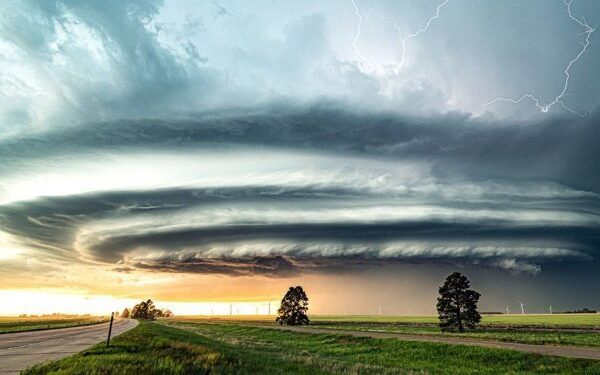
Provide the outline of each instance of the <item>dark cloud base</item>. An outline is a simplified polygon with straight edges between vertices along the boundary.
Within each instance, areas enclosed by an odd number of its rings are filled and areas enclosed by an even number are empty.
[[[600,192],[600,176],[595,169],[600,163],[600,155],[597,151],[600,146],[600,111],[596,110],[586,117],[552,117],[535,121],[505,121],[473,118],[466,114],[454,113],[427,118],[364,112],[354,112],[337,103],[324,103],[308,107],[292,107],[285,105],[249,110],[235,110],[194,116],[190,119],[165,121],[147,119],[94,123],[72,128],[65,128],[32,136],[24,136],[4,141],[0,148],[0,157],[7,161],[0,168],[7,171],[25,159],[68,154],[84,154],[125,149],[184,150],[211,147],[275,147],[283,149],[319,151],[363,155],[394,160],[407,159],[427,160],[435,163],[437,174],[449,176],[467,176],[474,179],[547,179],[588,191]]]

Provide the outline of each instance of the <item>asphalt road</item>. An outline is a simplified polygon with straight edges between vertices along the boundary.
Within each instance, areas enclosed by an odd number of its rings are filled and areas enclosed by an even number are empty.
[[[109,322],[95,325],[37,331],[4,334],[0,334],[0,375],[17,374],[22,370],[36,364],[51,360],[61,359],[84,350],[107,339]],[[123,319],[113,321],[112,338],[138,325],[137,320]]]
[[[522,352],[556,356],[589,359],[600,360],[600,349],[596,348],[558,345],[538,345],[475,339],[466,338],[446,337],[377,332],[369,331],[359,331],[335,329],[317,328],[297,326],[292,327],[288,326],[270,326],[263,325],[255,327],[276,329],[308,333],[323,333],[376,338],[393,338],[408,341],[430,342],[457,345],[465,345],[504,349],[514,350]]]

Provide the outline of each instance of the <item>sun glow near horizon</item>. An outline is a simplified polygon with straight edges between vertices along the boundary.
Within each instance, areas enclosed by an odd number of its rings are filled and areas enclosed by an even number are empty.
[[[0,308],[0,316],[16,316],[24,314],[30,315],[59,314],[65,314],[82,315],[87,314],[100,316],[108,315],[113,311],[121,311],[126,307],[130,309],[136,304],[140,302],[140,299],[128,298],[120,298],[108,295],[93,295],[58,293],[53,291],[35,290],[0,290],[0,300],[4,302]],[[204,315],[208,316],[241,315],[272,315],[276,312],[279,301],[274,300],[256,301],[251,302],[245,301],[206,301],[190,302],[172,301],[153,299],[156,307],[173,311],[175,315]]]

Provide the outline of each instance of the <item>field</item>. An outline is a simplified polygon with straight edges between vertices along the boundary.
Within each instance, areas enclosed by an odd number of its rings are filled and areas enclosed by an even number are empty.
[[[521,326],[544,327],[596,327],[600,329],[600,314],[512,314],[508,315],[502,314],[496,314],[492,315],[483,315],[481,325],[500,326]],[[330,321],[339,322],[357,322],[394,323],[421,323],[438,324],[437,316],[316,316],[311,319],[316,322],[326,322]]]
[[[113,340],[113,346],[109,348],[99,345],[83,353],[58,361],[32,368],[25,374],[68,373],[142,373],[149,374],[170,373],[175,374],[216,372],[221,373],[298,373],[302,374],[351,373],[370,373],[374,374],[393,373],[463,374],[536,373],[551,374],[600,373],[600,361],[581,360],[521,353],[515,351],[441,344],[327,334],[311,334],[288,332],[247,325],[248,320],[228,321],[224,319],[186,319],[161,320],[157,323],[142,322],[139,326]],[[330,319],[317,319],[317,325],[335,322]],[[374,324],[372,320],[362,324]]]
[[[481,325],[486,326],[492,326],[545,327],[552,328],[556,327],[571,328],[596,328],[600,329],[600,314],[528,314],[524,315],[518,314],[495,314],[493,315],[483,315]],[[408,324],[438,324],[437,316],[381,316],[359,315],[315,315],[310,317],[311,321],[315,323],[338,322],[385,323]],[[274,322],[274,316],[258,315],[243,315],[241,316],[180,316],[176,319],[185,320],[215,320],[265,322]]]
[[[5,333],[39,330],[70,327],[102,323],[108,320],[106,317],[74,316],[70,316],[60,317],[53,316],[49,317],[0,317],[0,334]]]
[[[311,321],[311,326],[318,328],[359,331],[388,332],[428,336],[459,337],[531,344],[554,345],[564,345],[600,347],[600,314],[559,314],[531,315],[485,315],[480,326],[476,331],[463,333],[449,332],[441,332],[437,325],[437,318],[433,316],[398,316],[394,317],[354,316],[314,316]],[[248,316],[239,318],[222,317],[211,320],[216,321],[236,321],[251,324],[272,324],[272,318],[264,316],[260,317]],[[176,320],[183,322],[196,322],[207,321],[207,317],[180,317]]]

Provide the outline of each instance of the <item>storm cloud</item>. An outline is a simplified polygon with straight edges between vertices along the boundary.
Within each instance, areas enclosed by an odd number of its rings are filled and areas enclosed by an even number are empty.
[[[81,262],[100,262],[123,270],[138,269],[162,271],[286,276],[302,272],[330,272],[393,261],[467,263],[519,272],[539,272],[545,262],[595,260],[599,243],[600,182],[594,172],[600,140],[597,128],[597,113],[586,118],[560,117],[539,121],[507,123],[456,114],[428,118],[353,111],[331,103],[301,108],[284,106],[257,108],[251,112],[203,115],[194,120],[168,121],[141,120],[108,122],[67,130],[61,129],[38,136],[13,138],[0,152],[5,159],[17,162],[5,164],[6,186],[19,186],[19,172],[42,168],[45,173],[63,173],[65,166],[76,169],[74,182],[91,177],[86,170],[101,170],[121,160],[124,165],[141,157],[144,165],[160,160],[163,152],[179,154],[178,159],[167,162],[181,170],[181,174],[163,176],[160,164],[145,171],[158,180],[137,189],[92,185],[88,191],[80,186],[76,194],[69,192],[73,186],[56,196],[8,201],[0,207],[0,220],[5,231],[53,257]],[[242,166],[240,157],[250,159]]]
[[[547,101],[563,86],[564,66],[578,49],[580,30],[565,15],[564,3],[541,2],[502,4],[451,2],[428,34],[411,41],[403,70],[396,72],[399,54],[395,21],[405,35],[430,13],[429,4],[359,3],[364,18],[363,33],[357,37],[354,9],[344,2],[262,3],[260,13],[243,2],[193,5],[148,0],[99,2],[62,0],[47,2],[2,2],[0,15],[0,233],[32,252],[27,255],[60,264],[91,265],[128,274],[139,271],[284,278],[307,274],[350,273],[383,265],[408,264],[444,264],[497,269],[512,273],[541,274],[548,266],[597,264],[600,245],[600,144],[597,49],[592,47],[577,65],[565,102],[586,116],[579,116],[558,107],[544,114],[528,104],[481,106],[494,97],[533,92]],[[575,1],[576,12],[597,23],[598,4]],[[516,4],[530,11],[517,12],[509,25],[489,14],[510,13]],[[531,51],[533,45],[545,51],[522,59],[513,51]],[[543,20],[528,19],[541,8],[548,9]],[[528,28],[541,22],[542,34]]]

